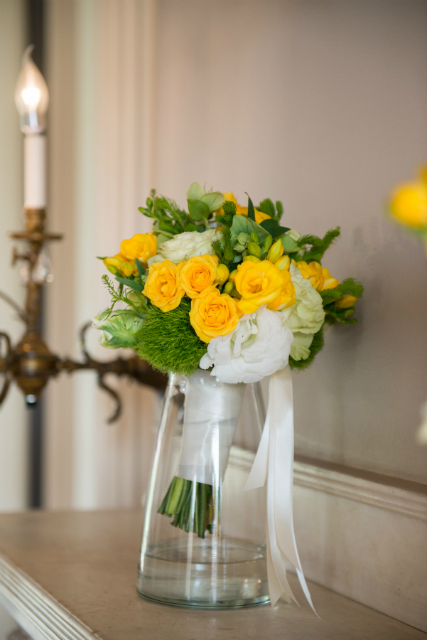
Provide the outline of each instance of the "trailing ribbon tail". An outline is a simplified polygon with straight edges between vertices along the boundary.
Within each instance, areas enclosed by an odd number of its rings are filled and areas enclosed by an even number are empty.
[[[270,377],[269,402],[266,420],[258,450],[244,490],[263,487],[267,479],[267,561],[268,579],[271,602],[273,607],[283,594],[298,604],[287,580],[285,557],[294,565],[305,596],[315,614],[316,614],[302,570],[296,544],[293,523],[293,471],[294,437],[293,402],[292,380],[290,367],[288,366]]]

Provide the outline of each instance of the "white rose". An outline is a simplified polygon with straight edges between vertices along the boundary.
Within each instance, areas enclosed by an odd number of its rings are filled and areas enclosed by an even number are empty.
[[[211,375],[218,377],[220,381],[228,383],[253,383],[282,369],[287,366],[293,337],[292,332],[283,325],[280,312],[269,311],[264,304],[255,313],[242,316],[235,330],[230,334],[212,339],[208,346],[208,352],[201,358],[200,367],[205,370],[214,365]]]
[[[212,247],[212,242],[215,238],[216,234],[219,239],[221,233],[215,229],[210,229],[201,233],[196,231],[192,232],[186,232],[176,235],[171,239],[162,243],[159,248],[157,255],[148,261],[148,266],[155,262],[160,262],[166,259],[171,261],[176,264],[189,259],[194,256],[209,255],[213,255],[214,251]]]
[[[294,333],[299,332],[307,334],[313,334],[318,332],[324,323],[325,313],[323,307],[323,301],[317,290],[313,287],[308,279],[304,279],[299,269],[290,264],[290,269],[291,279],[295,287],[295,294],[296,304],[288,308],[281,311],[283,324],[290,329]]]

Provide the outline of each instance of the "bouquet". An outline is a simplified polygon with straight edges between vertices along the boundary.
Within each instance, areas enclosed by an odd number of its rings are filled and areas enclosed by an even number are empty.
[[[152,233],[138,234],[121,242],[120,252],[113,256],[101,258],[116,282],[104,274],[103,279],[111,296],[111,305],[94,319],[94,324],[101,332],[101,343],[108,348],[128,347],[162,373],[190,376],[199,369],[208,370],[222,383],[254,383],[269,375],[277,382],[270,389],[270,431],[276,428],[272,418],[276,406],[277,423],[284,414],[280,403],[293,401],[283,391],[288,381],[279,377],[280,372],[307,368],[324,345],[324,325],[337,323],[354,324],[355,303],[363,293],[363,286],[350,277],[340,283],[322,263],[325,252],[340,235],[340,228],[328,231],[323,238],[303,234],[282,224],[283,204],[266,198],[255,208],[249,195],[247,207],[239,205],[233,193],[209,192],[195,182],[187,192],[188,211],[181,209],[175,201],[152,192],[141,212],[153,220]],[[221,493],[201,477],[200,482],[182,474],[174,477],[157,512],[171,518],[172,525],[188,532],[192,531],[202,538],[213,533],[215,522],[220,516]],[[226,466],[233,433],[231,429],[229,442],[225,444],[224,467]],[[196,500],[196,518],[190,518],[190,500]],[[252,472],[247,487],[260,486]],[[296,551],[287,554],[298,568]],[[268,429],[264,428],[263,437],[268,438]]]

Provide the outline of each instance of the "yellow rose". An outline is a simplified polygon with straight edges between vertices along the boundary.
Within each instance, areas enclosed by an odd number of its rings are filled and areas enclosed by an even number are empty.
[[[336,308],[341,309],[347,309],[353,307],[356,302],[357,302],[357,298],[354,296],[347,294],[349,295],[345,295],[340,299],[335,302],[335,304]]]
[[[170,311],[178,307],[185,292],[180,283],[180,273],[181,265],[176,265],[168,260],[159,263],[155,263],[150,266],[143,294],[150,299],[153,305],[159,308],[164,312]]]
[[[198,257],[193,257],[185,263],[181,263],[182,265],[180,272],[180,283],[186,294],[192,299],[203,296],[210,292],[215,287],[215,283],[217,275],[217,268],[219,261],[218,257],[206,254]]]
[[[240,315],[236,302],[233,298],[226,294],[220,294],[217,289],[214,289],[206,295],[192,300],[190,314],[190,320],[191,324],[199,338],[204,342],[209,343],[212,338],[229,334],[235,329],[238,323]]]
[[[238,266],[237,273],[235,279],[235,288],[242,297],[238,302],[239,309],[244,313],[253,313],[263,304],[269,305],[280,298],[281,302],[277,302],[277,307],[282,305],[289,306],[295,302],[294,297],[294,290],[290,275],[288,271],[281,271],[269,261],[265,260],[260,262],[245,261]]]
[[[400,185],[393,191],[390,204],[392,215],[401,222],[407,225],[420,228],[427,227],[427,167],[422,172],[420,180],[406,183]]]
[[[295,304],[296,301],[295,296],[295,289],[294,285],[291,280],[291,274],[287,271],[281,271],[284,283],[280,291],[280,295],[274,300],[267,304],[267,308],[271,310],[282,310],[291,306]]]
[[[233,192],[229,193],[224,193],[224,199],[227,201],[233,201],[236,205],[236,211],[237,215],[243,215],[248,216],[248,207],[243,207],[238,204]],[[268,215],[262,212],[255,209],[255,221],[259,224],[265,220],[272,219]],[[222,208],[220,212],[222,213]]]
[[[313,261],[309,263],[302,261],[297,262],[293,261],[293,264],[300,270],[302,275],[305,279],[309,279],[313,287],[318,291],[334,288],[339,285],[339,281],[331,276],[328,269],[322,267],[319,262]]]
[[[130,239],[124,240],[121,242],[120,249],[121,253],[129,260],[133,260],[137,257],[146,267],[148,259],[156,255],[157,249],[157,237],[150,233],[146,234],[136,234]]]

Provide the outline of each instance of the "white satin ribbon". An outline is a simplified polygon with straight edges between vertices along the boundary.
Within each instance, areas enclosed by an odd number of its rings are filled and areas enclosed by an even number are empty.
[[[223,479],[227,467],[230,450],[241,411],[245,390],[245,384],[229,384],[221,382],[204,371],[198,371],[188,380],[185,401],[182,446],[177,475],[181,478],[192,481],[196,481],[207,484],[217,484],[219,478]]]
[[[267,480],[267,565],[269,589],[272,607],[283,595],[298,604],[286,577],[285,557],[293,564],[303,591],[312,609],[316,614],[302,570],[296,544],[293,523],[293,478],[294,432],[292,380],[290,366],[270,376],[269,401],[266,420],[258,450],[244,491],[264,486]]]

